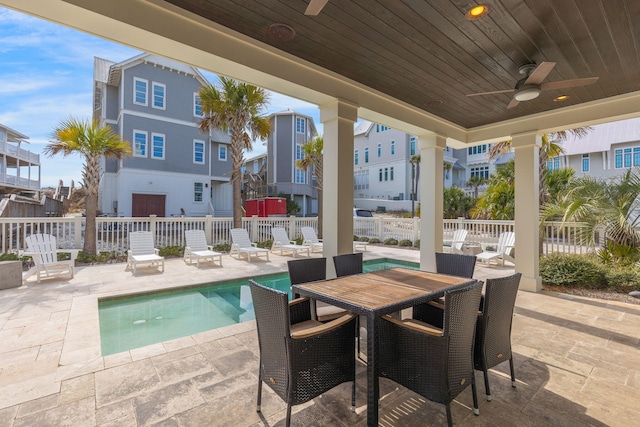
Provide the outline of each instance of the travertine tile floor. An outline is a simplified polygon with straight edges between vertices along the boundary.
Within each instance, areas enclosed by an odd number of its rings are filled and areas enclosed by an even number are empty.
[[[104,357],[100,353],[97,301],[100,297],[285,271],[288,257],[272,256],[271,262],[257,261],[250,263],[223,256],[223,268],[187,266],[181,259],[167,260],[164,274],[142,268],[136,278],[121,264],[77,268],[76,278],[44,280],[38,285],[33,277],[23,287],[0,291],[0,426],[265,426],[284,425],[285,404],[265,387],[261,415],[255,412],[258,358],[258,344],[253,321]],[[467,389],[452,406],[456,426],[589,426],[636,426],[640,417],[640,306],[546,293],[536,294],[521,292],[518,297],[513,330],[517,388],[510,387],[508,364],[490,373],[493,401],[484,401],[482,375],[477,375],[481,416],[471,414],[471,392]],[[293,425],[318,426],[366,426],[366,380],[364,367],[360,367],[356,413],[349,412],[350,387],[347,383],[308,403],[294,408]],[[381,380],[381,426],[446,425],[444,406],[431,403],[390,381]],[[418,251],[370,247],[365,259],[384,257],[418,261]],[[477,267],[477,279],[510,274],[512,269]]]

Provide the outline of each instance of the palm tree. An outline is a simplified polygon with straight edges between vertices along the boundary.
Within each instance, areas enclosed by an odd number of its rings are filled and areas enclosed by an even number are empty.
[[[487,190],[476,200],[476,205],[471,211],[472,217],[478,219],[511,220],[514,218],[515,206],[515,162],[512,160],[499,168],[489,177]]]
[[[415,203],[419,178],[420,169],[421,155],[413,155],[409,161],[412,166],[412,201],[412,217],[415,217]]]
[[[213,129],[219,129],[225,132],[231,131],[231,140],[230,153],[232,161],[231,180],[233,191],[233,219],[235,228],[241,227],[242,217],[241,194],[241,169],[243,162],[243,150],[252,151],[252,139],[266,140],[271,132],[271,122],[259,113],[268,103],[268,94],[264,89],[244,83],[238,82],[230,78],[220,77],[221,88],[219,89],[213,85],[202,86],[199,91],[199,95],[203,113],[203,117],[198,123],[199,129],[203,132],[208,132]]]
[[[296,166],[305,171],[313,167],[316,180],[316,187],[318,195],[318,236],[322,238],[322,217],[323,197],[322,193],[323,187],[323,137],[319,136],[308,141],[302,145],[303,158],[296,161]]]
[[[474,190],[474,199],[478,199],[479,191],[479,187],[485,185],[487,181],[483,176],[479,175],[473,175],[466,184],[468,186],[473,188]]]
[[[65,157],[71,154],[77,153],[84,157],[83,172],[83,186],[86,190],[85,209],[86,218],[85,235],[83,247],[83,252],[89,255],[96,255],[96,220],[99,186],[101,176],[100,165],[100,159],[104,157],[120,159],[131,154],[132,150],[129,142],[123,139],[109,126],[102,127],[96,119],[92,121],[70,118],[61,121],[55,129],[52,136],[54,140],[44,148],[43,153],[49,157],[61,153]]]
[[[547,205],[543,211],[542,220],[561,218],[563,222],[571,221],[580,222],[586,224],[586,233],[582,236],[584,244],[595,247],[597,243],[596,238],[598,229],[605,229],[608,242],[606,248],[603,252],[607,252],[615,258],[620,258],[617,254],[630,254],[637,256],[637,247],[640,242],[640,236],[636,229],[640,226],[640,176],[637,170],[628,169],[623,175],[611,180],[588,177],[582,177],[572,180],[556,203]]]
[[[545,202],[546,192],[546,181],[548,169],[547,164],[547,160],[558,156],[565,151],[559,143],[566,140],[571,135],[581,138],[587,135],[592,129],[591,127],[581,127],[542,135],[542,143],[539,155],[539,205],[543,206]],[[505,140],[492,145],[489,151],[489,160],[493,160],[505,154],[511,150],[512,140]]]

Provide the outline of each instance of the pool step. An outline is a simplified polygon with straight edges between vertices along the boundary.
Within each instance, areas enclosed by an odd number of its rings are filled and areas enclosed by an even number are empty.
[[[241,315],[247,311],[240,306],[240,299],[231,292],[226,292],[222,295],[216,292],[208,292],[203,294],[210,302],[218,308],[224,313],[228,316],[237,321]]]

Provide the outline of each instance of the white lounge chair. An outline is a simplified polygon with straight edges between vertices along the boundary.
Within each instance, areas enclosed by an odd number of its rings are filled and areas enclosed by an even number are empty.
[[[311,250],[314,252],[318,251],[321,252],[323,251],[323,244],[321,240],[317,238],[315,230],[311,227],[301,227],[301,231],[303,235],[303,244],[311,246]]]
[[[232,243],[230,253],[231,257],[234,253],[238,253],[238,260],[244,252],[247,256],[248,261],[251,261],[251,256],[255,254],[258,258],[261,254],[265,255],[267,260],[269,260],[269,249],[258,248],[256,244],[250,241],[247,230],[240,228],[235,228],[231,230]]]
[[[476,255],[478,261],[490,265],[491,260],[500,260],[503,267],[504,265],[504,261],[507,260],[515,264],[514,258],[510,255],[515,243],[515,234],[512,232],[504,232],[500,234],[495,251],[490,251],[484,250],[485,246],[483,248],[483,252]]]
[[[41,273],[45,273],[48,278],[53,273],[64,273],[69,272],[70,278],[74,278],[74,263],[79,250],[70,250],[71,256],[71,260],[58,261],[57,256],[58,252],[66,252],[63,250],[57,250],[56,237],[46,234],[34,234],[26,237],[25,242],[27,246],[27,252],[24,254],[31,256],[35,264],[34,269],[37,276],[37,283],[40,283],[41,277]],[[30,275],[29,273],[25,278]]]
[[[271,249],[272,252],[279,249],[280,251],[280,255],[283,255],[285,251],[290,252],[295,259],[299,251],[306,252],[309,257],[311,247],[308,245],[299,245],[295,243],[295,241],[290,240],[285,229],[280,227],[272,227],[271,232],[273,239],[273,243]]]
[[[468,231],[464,229],[459,229],[454,231],[453,236],[451,241],[444,241],[445,245],[443,247],[443,252],[448,253],[455,253],[462,254],[463,245],[465,242]]]
[[[217,258],[222,267],[222,253],[214,251],[212,246],[207,244],[205,234],[203,230],[185,230],[185,238],[186,244],[184,252],[184,261],[191,265],[195,257],[197,269],[199,266],[200,260],[206,261],[208,258],[213,264]]]
[[[152,233],[147,231],[129,232],[129,248],[127,252],[127,268],[132,268],[133,275],[135,276],[138,264],[150,264],[150,266],[157,266],[161,267],[161,271],[164,272],[164,257],[160,256],[158,249],[155,248]]]

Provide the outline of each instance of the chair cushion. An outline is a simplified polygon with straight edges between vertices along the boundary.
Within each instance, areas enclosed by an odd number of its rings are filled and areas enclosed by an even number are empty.
[[[321,301],[316,301],[316,314],[319,321],[324,322],[332,320],[340,317],[348,313],[348,311],[338,307],[330,305]]]

